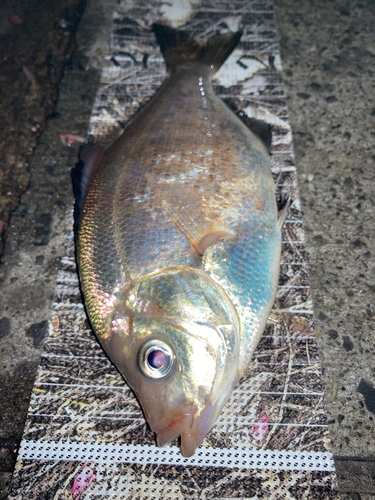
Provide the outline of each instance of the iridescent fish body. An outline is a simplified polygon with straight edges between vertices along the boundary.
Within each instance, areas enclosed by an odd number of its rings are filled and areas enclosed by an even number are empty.
[[[183,33],[156,25],[155,31],[171,74],[157,94],[134,118],[121,136],[103,153],[96,153],[87,163],[78,233],[78,259],[81,282],[88,314],[97,336],[107,354],[137,395],[149,424],[161,446],[180,436],[182,455],[191,456],[214,423],[233,389],[246,370],[263,331],[274,299],[278,281],[281,239],[281,223],[277,216],[275,189],[270,170],[267,150],[258,137],[213,93],[211,77],[236,45],[241,34],[234,33],[213,37],[204,45],[188,41]]]

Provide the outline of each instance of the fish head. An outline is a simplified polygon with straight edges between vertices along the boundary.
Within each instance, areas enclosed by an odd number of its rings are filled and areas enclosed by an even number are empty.
[[[124,312],[115,314],[117,330],[108,337],[105,347],[112,360],[139,398],[147,420],[152,430],[156,432],[158,445],[162,446],[181,435],[181,451],[184,456],[191,456],[212,426],[238,380],[239,331],[237,315],[233,304],[220,286],[203,271],[183,266],[176,266],[158,271],[140,279],[135,290],[127,296]],[[119,314],[123,314],[125,328],[119,328]]]

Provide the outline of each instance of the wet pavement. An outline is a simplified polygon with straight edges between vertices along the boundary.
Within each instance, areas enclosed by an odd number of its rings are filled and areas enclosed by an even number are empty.
[[[312,1],[295,2],[285,0],[275,3],[280,37],[289,114],[293,131],[309,258],[316,323],[325,386],[326,406],[342,498],[365,499],[375,496],[375,431],[374,306],[374,157],[373,152],[375,109],[373,80],[375,52],[373,29],[375,15],[374,2]],[[71,227],[72,194],[69,171],[76,161],[78,146],[65,147],[60,141],[59,134],[71,133],[85,136],[99,77],[114,2],[93,0],[85,7],[83,2],[65,0],[60,2],[27,2],[27,11],[15,2],[6,4],[0,29],[4,39],[1,50],[5,70],[1,76],[3,97],[0,118],[4,122],[1,149],[5,149],[5,160],[0,166],[2,224],[5,230],[5,245],[0,270],[2,294],[0,309],[0,481],[3,491],[0,498],[6,498],[6,484],[11,477],[49,316],[59,260],[64,253],[64,244]]]
[[[39,110],[39,114],[48,116],[43,132],[39,134],[38,143],[31,155],[22,157],[23,166],[28,168],[29,184],[9,224],[0,269],[2,295],[0,318],[0,346],[1,352],[0,381],[0,470],[1,498],[5,498],[22,433],[33,383],[38,366],[55,286],[56,276],[60,258],[63,254],[66,235],[71,229],[71,214],[73,199],[70,177],[70,170],[77,160],[78,149],[73,145],[70,149],[62,144],[59,135],[63,133],[85,134],[100,74],[96,67],[97,61],[102,59],[107,33],[102,34],[100,26],[105,30],[105,19],[110,20],[113,8],[109,2],[100,2],[86,8],[84,18],[81,22],[82,36],[77,39],[76,30],[71,32],[72,42],[69,51],[64,53],[61,59],[53,60],[53,64],[61,65],[61,77],[56,94],[58,98],[53,107]],[[44,30],[44,39],[52,38],[60,16],[55,16]],[[30,133],[30,149],[26,151],[31,153],[33,137]],[[22,97],[14,91],[13,100]],[[7,198],[1,200],[5,206]]]
[[[3,240],[13,211],[19,216],[27,209],[20,205],[20,197],[29,186],[30,178],[27,156],[31,155],[45,127],[48,116],[52,116],[58,99],[58,84],[62,78],[64,69],[75,49],[75,35],[85,4],[84,0],[35,1],[25,2],[11,0],[3,3],[0,9],[0,83],[0,121],[1,127],[0,148],[3,153],[0,162],[0,236],[0,256],[2,252]]]

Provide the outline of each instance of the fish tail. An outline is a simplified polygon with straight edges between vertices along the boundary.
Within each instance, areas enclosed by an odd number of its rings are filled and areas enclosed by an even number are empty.
[[[167,69],[173,72],[178,65],[193,62],[205,65],[211,68],[214,74],[218,70],[234,49],[241,37],[242,32],[230,32],[220,35],[216,35],[203,42],[191,39],[188,32],[177,30],[165,25],[157,24],[153,24],[153,30],[166,63]]]

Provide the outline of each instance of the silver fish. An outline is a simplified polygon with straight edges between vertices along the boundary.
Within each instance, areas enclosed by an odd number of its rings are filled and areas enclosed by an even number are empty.
[[[185,33],[157,24],[154,29],[168,68],[171,74],[157,94],[134,118],[120,137],[104,153],[96,150],[86,162],[78,234],[78,263],[87,311],[96,334],[107,354],[138,397],[150,427],[156,434],[160,447],[181,435],[181,454],[190,457],[214,424],[223,406],[248,366],[265,326],[276,292],[279,271],[282,217],[278,219],[274,185],[270,171],[268,153],[262,142],[212,91],[211,78],[235,47],[242,34],[232,33],[213,37],[203,44],[190,40]]]

